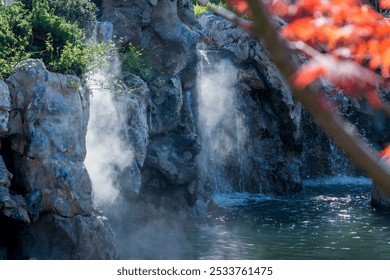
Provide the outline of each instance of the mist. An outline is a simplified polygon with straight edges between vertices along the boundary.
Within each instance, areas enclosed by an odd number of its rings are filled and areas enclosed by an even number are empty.
[[[127,90],[131,93],[131,89],[121,88],[124,92],[115,92],[116,84],[120,83],[121,65],[116,56],[109,66],[96,72],[88,78],[88,86],[91,90],[90,107],[90,116],[86,140],[87,154],[85,164],[92,182],[94,203],[97,209],[107,217],[115,234],[115,241],[119,259],[182,259],[194,257],[187,254],[192,251],[189,239],[193,224],[189,224],[185,217],[180,214],[168,209],[157,208],[153,205],[143,202],[135,190],[136,195],[129,199],[125,194],[128,189],[132,190],[136,184],[134,178],[130,177],[123,180],[123,175],[131,166],[138,165],[133,146],[125,135],[129,125],[129,112],[124,111],[129,108],[120,103],[121,99],[117,94],[127,94]],[[133,111],[130,115],[136,114]]]
[[[197,80],[198,88],[199,124],[200,134],[202,141],[202,151],[198,158],[198,164],[201,168],[201,176],[211,188],[217,191],[230,191],[239,186],[233,186],[231,181],[226,174],[226,166],[229,164],[236,164],[240,169],[240,152],[243,148],[243,144],[246,138],[246,128],[243,120],[236,106],[237,92],[235,86],[238,81],[238,70],[229,61],[225,60],[215,63],[211,66],[208,60],[207,53],[203,53],[202,65]]]
[[[128,144],[124,142],[122,132],[125,128],[125,112],[120,112],[120,106],[116,106],[113,97],[113,84],[121,68],[118,58],[114,57],[113,61],[105,68],[98,71],[89,77],[88,81],[88,85],[91,91],[90,104],[90,116],[86,140],[87,154],[85,162],[88,171],[92,181],[94,196],[94,202],[98,205],[112,204],[116,199],[119,193],[119,187],[117,181],[118,176],[134,159],[133,152]]]

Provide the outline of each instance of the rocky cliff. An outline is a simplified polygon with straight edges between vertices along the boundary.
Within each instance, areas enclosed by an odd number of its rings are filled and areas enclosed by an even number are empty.
[[[98,259],[113,258],[117,255],[112,244],[113,234],[107,220],[93,209],[90,179],[83,163],[86,154],[85,143],[86,130],[89,114],[89,99],[78,78],[47,71],[43,63],[37,60],[28,60],[18,65],[9,78],[1,82],[2,121],[1,132],[1,168],[0,205],[2,230],[0,238],[0,245],[3,257],[9,258],[66,259]]]
[[[112,22],[115,38],[121,38],[121,45],[130,44],[141,47],[158,75],[156,76],[161,82],[159,86],[148,94],[147,104],[142,114],[147,113],[148,126],[143,128],[147,135],[146,157],[138,163],[140,175],[139,190],[140,196],[147,200],[153,196],[154,205],[178,196],[185,204],[190,195],[187,187],[196,183],[196,174],[195,157],[199,152],[193,112],[193,106],[195,95],[195,89],[197,58],[196,46],[199,40],[199,35],[191,29],[191,24],[196,22],[192,8],[192,1],[139,1],[107,0],[102,3],[102,15],[101,19]],[[182,193],[176,196],[176,192]]]

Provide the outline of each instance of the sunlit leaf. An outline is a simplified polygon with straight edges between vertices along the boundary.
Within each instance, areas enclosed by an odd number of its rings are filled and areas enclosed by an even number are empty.
[[[296,87],[300,89],[302,89],[306,87],[310,84],[315,80],[322,76],[326,73],[326,71],[323,66],[318,63],[310,63],[312,64],[308,64],[304,67],[302,67],[294,74],[293,78],[293,82]]]

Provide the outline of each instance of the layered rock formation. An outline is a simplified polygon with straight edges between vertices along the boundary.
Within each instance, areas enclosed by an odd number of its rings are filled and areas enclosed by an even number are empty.
[[[95,259],[115,257],[115,249],[112,242],[113,234],[106,220],[99,214],[95,214],[92,204],[91,185],[89,177],[83,163],[86,154],[85,143],[86,130],[89,114],[88,96],[77,77],[48,72],[43,63],[37,60],[29,60],[18,65],[6,82],[1,81],[2,111],[2,140],[1,155],[5,163],[1,162],[0,210],[2,215],[1,222],[7,230],[7,235],[2,237],[6,250],[6,258],[71,259]]]

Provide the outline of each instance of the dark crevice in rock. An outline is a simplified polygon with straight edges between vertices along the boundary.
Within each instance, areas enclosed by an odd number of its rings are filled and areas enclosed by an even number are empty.
[[[11,145],[12,147],[12,140],[13,136],[11,136],[1,139],[0,155],[3,159],[6,167],[11,174],[15,174],[17,166],[16,168],[15,166],[14,159],[14,155]],[[23,185],[19,184],[16,176],[12,176],[10,190],[14,191],[14,192],[19,194],[24,195],[27,193]]]
[[[18,259],[29,259],[25,256],[20,256],[17,252],[18,245],[19,241],[17,233],[25,228],[23,224],[0,214],[0,229],[1,227],[0,234],[0,260],[3,259],[13,260]],[[1,256],[1,248],[4,247],[3,256]]]

